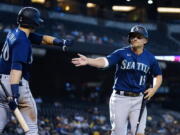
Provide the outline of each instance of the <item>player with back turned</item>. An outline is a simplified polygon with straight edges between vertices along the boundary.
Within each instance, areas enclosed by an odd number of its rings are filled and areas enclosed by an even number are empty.
[[[25,135],[38,135],[37,116],[37,110],[35,102],[30,90],[28,81],[30,77],[29,69],[32,63],[32,48],[31,44],[38,44],[55,45],[63,47],[63,49],[72,44],[71,40],[58,39],[54,37],[46,35],[40,35],[33,32],[44,22],[40,17],[40,13],[38,9],[31,7],[23,7],[19,12],[17,19],[18,27],[7,34],[6,40],[5,42],[2,51],[0,59],[0,77],[1,81],[4,85],[10,94],[9,101],[9,107],[6,99],[4,92],[0,86],[0,133],[2,132],[9,119],[9,114],[8,116],[9,109],[16,108],[13,106],[19,106],[19,109],[23,116],[30,130]]]
[[[147,112],[146,107],[142,114],[141,120],[138,129],[137,125],[140,113],[142,103],[143,99],[150,100],[160,86],[162,82],[162,74],[160,69],[158,63],[153,55],[143,47],[148,41],[148,33],[146,29],[139,25],[135,25],[137,26],[132,27],[128,35],[130,46],[125,48],[119,49],[115,51],[111,54],[105,57],[89,58],[83,55],[79,54],[79,58],[72,58],[72,62],[76,67],[88,65],[99,68],[105,68],[116,64],[115,80],[114,81],[113,92],[110,98],[109,106],[110,112],[110,118],[112,129],[111,135],[127,135],[127,127],[129,121],[130,122],[132,135],[136,135],[136,129],[137,127],[137,135],[144,135],[145,131],[146,123]],[[146,81],[148,76],[153,76],[156,80],[153,88],[146,89]]]

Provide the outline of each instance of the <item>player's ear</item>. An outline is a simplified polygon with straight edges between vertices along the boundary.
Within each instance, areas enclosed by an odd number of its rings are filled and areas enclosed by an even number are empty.
[[[144,44],[147,44],[148,43],[148,39],[146,37],[144,40]]]

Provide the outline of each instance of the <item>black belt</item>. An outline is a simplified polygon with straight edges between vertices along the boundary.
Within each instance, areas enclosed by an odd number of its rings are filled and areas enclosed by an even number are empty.
[[[115,94],[127,96],[136,97],[141,95],[142,93],[128,92],[127,91],[115,90]]]

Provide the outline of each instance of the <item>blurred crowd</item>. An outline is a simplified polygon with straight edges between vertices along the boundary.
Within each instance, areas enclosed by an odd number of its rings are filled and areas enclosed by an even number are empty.
[[[128,34],[129,30],[120,29],[112,28],[101,26],[96,26],[88,24],[80,23],[71,21],[59,20],[55,20],[46,18],[45,23],[41,25],[41,26],[37,31],[38,33],[51,35],[56,37],[59,38],[72,39],[79,44],[82,43],[89,46],[91,45],[95,45],[110,46],[118,48],[124,47],[128,45]],[[165,30],[166,29],[158,30],[157,28],[157,31],[147,31],[149,32],[150,42],[151,46],[146,46],[150,49],[156,51],[160,49],[161,49],[161,52],[169,52],[169,48],[172,52],[175,52],[179,50],[179,33],[177,34],[172,34],[173,38],[171,38],[170,34],[169,36]],[[2,37],[6,38],[3,35],[7,34],[11,29],[16,27],[16,16],[13,15],[15,14],[8,14],[9,19],[8,19],[6,14],[0,13],[0,14],[4,19],[0,24],[0,35],[1,33],[0,41],[2,41]],[[161,31],[162,34],[157,34]],[[162,45],[163,43],[163,47],[162,49]],[[166,40],[163,39],[166,38]]]
[[[106,33],[99,33],[99,35],[95,34],[93,30],[91,32],[87,31],[89,32],[84,32],[82,28],[82,30],[78,30],[74,29],[75,30],[68,31],[65,25],[61,24],[58,23],[57,25],[53,25],[52,30],[53,31],[55,32],[52,34],[56,37],[60,36],[63,37],[73,39],[78,42],[85,43],[95,44],[102,45],[110,45],[119,46],[123,46],[127,45],[127,37],[126,37],[119,35],[119,39],[115,39],[112,37],[107,36]]]
[[[39,118],[39,134],[42,135],[109,135],[111,128],[108,113],[108,109],[107,105],[100,105],[96,106],[85,104],[75,102],[71,103],[54,102],[53,104],[45,104],[41,98],[37,98],[36,101],[38,106]],[[147,122],[146,135],[180,135],[180,114],[176,112],[160,109],[156,109],[150,108],[149,113],[147,118]],[[3,135],[24,135],[22,130],[17,123],[16,119],[12,116],[11,120],[7,126],[5,131]],[[128,131],[128,135],[131,135],[130,131]]]
[[[118,40],[108,36],[104,33],[100,33],[100,35],[95,34],[93,31],[87,32],[82,31],[84,30],[75,30],[77,29],[72,30],[68,30],[67,26],[61,23],[56,24],[58,25],[50,25],[50,27],[46,28],[48,26],[43,25],[39,30],[39,32],[43,34],[47,34],[60,38],[72,39],[77,42],[81,43],[85,43],[101,45],[111,45],[119,47],[122,47],[127,45],[127,37],[122,36],[120,35]],[[12,24],[6,24],[0,23],[0,32],[6,34],[12,29],[16,27],[16,25]]]

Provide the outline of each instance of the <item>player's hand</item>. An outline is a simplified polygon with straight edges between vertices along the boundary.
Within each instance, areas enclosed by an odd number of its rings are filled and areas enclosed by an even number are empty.
[[[67,39],[59,39],[57,38],[53,40],[53,45],[56,45],[62,47],[63,52],[64,51],[67,51],[67,47],[72,45],[73,44],[73,40]]]
[[[74,58],[73,57],[72,62],[76,67],[83,66],[84,66],[88,64],[88,58],[85,56],[81,54],[78,54],[79,58]]]
[[[73,44],[73,40],[67,39],[59,39],[57,38],[53,40],[53,45],[62,46],[71,46]]]
[[[68,40],[63,40],[63,44],[62,49],[64,52],[67,51],[67,47],[72,45],[73,44],[73,40],[66,39]]]
[[[6,98],[8,99],[8,104],[11,110],[15,110],[18,105],[18,99],[16,98],[10,97]]]
[[[147,89],[144,93],[145,95],[145,97],[144,98],[148,100],[149,100],[153,97],[156,92],[156,89],[152,88]]]
[[[68,40],[63,40],[64,43],[62,44],[66,46],[71,46],[73,44],[73,40],[67,39]]]

